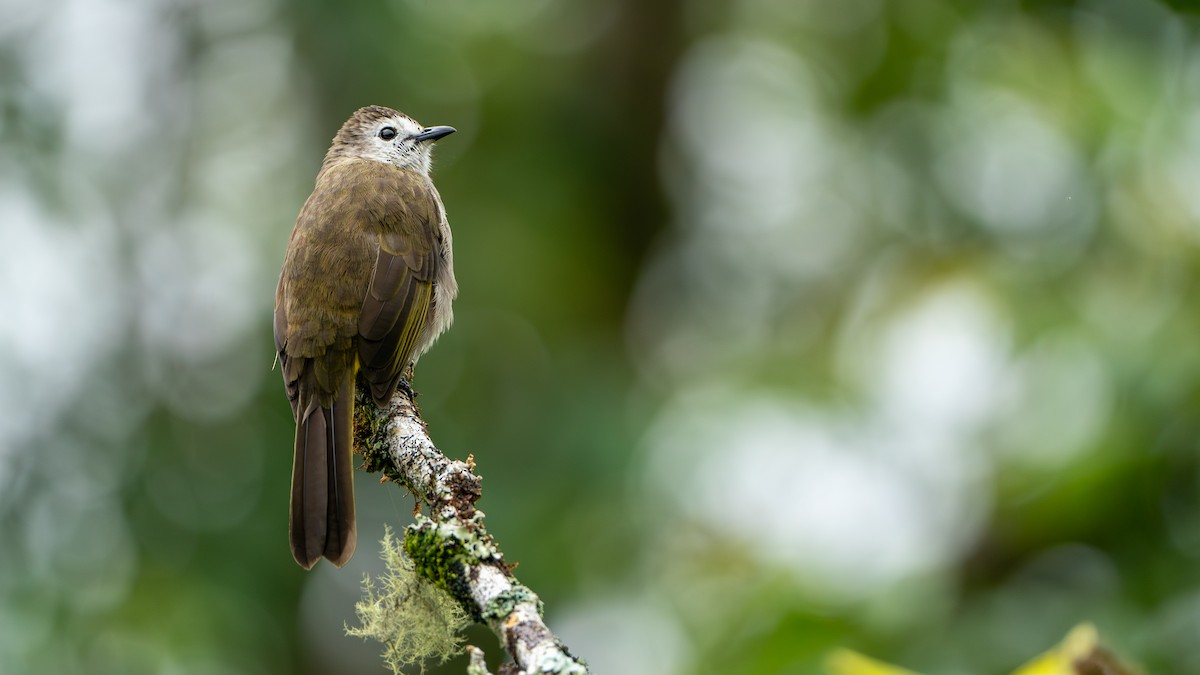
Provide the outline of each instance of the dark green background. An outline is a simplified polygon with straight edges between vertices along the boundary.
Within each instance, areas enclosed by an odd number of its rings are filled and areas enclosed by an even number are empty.
[[[0,673],[380,673],[377,645],[344,636],[363,573],[378,574],[377,539],[410,521],[411,497],[359,475],[359,551],[349,567],[302,572],[290,559],[285,532],[292,420],[271,361],[270,310],[283,246],[333,132],[357,106],[382,103],[460,131],[438,144],[435,175],[453,225],[460,294],[454,327],[422,361],[415,381],[434,440],[452,457],[473,454],[486,487],[480,507],[518,576],[546,601],[548,623],[601,673],[811,673],[836,646],[850,646],[923,673],[1006,673],[1088,619],[1117,651],[1155,673],[1200,673],[1200,465],[1197,454],[1200,359],[1200,41],[1187,3],[742,0],[267,2],[159,0],[0,3],[0,645]],[[496,663],[501,651],[486,630],[468,635]]]

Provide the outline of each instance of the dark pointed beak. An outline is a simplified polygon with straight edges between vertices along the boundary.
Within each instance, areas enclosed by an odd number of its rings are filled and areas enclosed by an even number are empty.
[[[453,127],[447,126],[435,126],[426,128],[419,133],[414,135],[412,139],[417,142],[434,141],[453,133],[457,130]]]

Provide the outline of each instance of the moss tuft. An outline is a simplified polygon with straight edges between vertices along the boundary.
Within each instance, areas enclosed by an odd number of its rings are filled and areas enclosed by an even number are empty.
[[[465,573],[466,566],[478,562],[479,558],[472,554],[476,545],[474,536],[463,528],[450,524],[437,524],[426,516],[417,515],[414,523],[407,528],[403,545],[405,552],[414,562],[417,574],[430,581],[459,601],[460,605],[471,612],[471,617],[478,622],[481,618],[475,611]]]
[[[388,529],[381,543],[386,569],[379,591],[369,577],[364,577],[364,599],[355,605],[360,626],[346,629],[349,635],[378,640],[384,644],[384,660],[393,673],[401,673],[403,667],[420,664],[423,673],[425,660],[436,659],[442,662],[459,652],[461,644],[460,632],[467,622],[466,616],[457,602],[441,589],[420,577],[413,560],[405,554]]]

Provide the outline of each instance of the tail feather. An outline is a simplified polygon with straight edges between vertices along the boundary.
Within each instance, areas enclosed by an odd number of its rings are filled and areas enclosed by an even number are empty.
[[[352,445],[353,375],[342,381],[338,394],[329,407],[322,407],[315,401],[298,401],[297,409],[303,412],[297,424],[293,470],[289,532],[293,555],[298,564],[308,570],[323,556],[340,567],[352,557],[356,543],[353,484]]]
[[[327,454],[329,469],[328,492],[329,490],[327,529],[324,556],[340,568],[353,556],[356,545],[355,501],[353,487],[353,434],[354,376],[350,375],[342,384],[331,415],[331,437],[335,440],[333,452]]]

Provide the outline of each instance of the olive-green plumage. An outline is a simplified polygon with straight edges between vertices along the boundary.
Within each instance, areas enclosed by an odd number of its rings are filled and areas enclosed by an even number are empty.
[[[378,105],[358,110],[338,132],[317,177],[315,189],[300,212],[287,249],[276,295],[274,331],[286,389],[296,423],[289,534],[293,555],[299,564],[308,569],[322,556],[341,566],[352,557],[356,542],[352,472],[352,418],[355,382],[361,380],[376,403],[385,406],[406,371],[451,323],[451,303],[457,291],[453,273],[450,232],[439,196],[428,175],[431,142],[454,131],[449,127],[424,128],[402,113]]]

